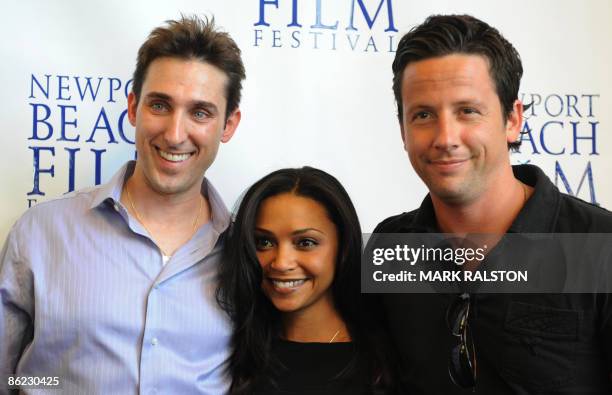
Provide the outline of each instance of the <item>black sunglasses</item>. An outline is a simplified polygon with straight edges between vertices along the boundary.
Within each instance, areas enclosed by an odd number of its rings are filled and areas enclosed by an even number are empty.
[[[470,309],[470,295],[467,293],[463,293],[453,300],[449,306],[446,313],[446,322],[453,336],[457,337],[457,344],[452,348],[448,368],[450,377],[454,384],[463,388],[473,388],[476,384],[477,368],[475,350],[470,330],[468,321]]]

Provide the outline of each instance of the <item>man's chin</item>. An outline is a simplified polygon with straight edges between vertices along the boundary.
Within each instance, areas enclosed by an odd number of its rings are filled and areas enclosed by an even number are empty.
[[[182,194],[189,190],[193,187],[194,183],[182,182],[179,180],[174,179],[170,180],[159,179],[152,180],[148,183],[150,188],[157,194],[166,196]]]
[[[458,205],[468,203],[473,197],[473,193],[472,193],[464,187],[460,186],[450,187],[452,186],[436,186],[434,187],[428,187],[431,195],[436,199],[444,203],[451,205]]]

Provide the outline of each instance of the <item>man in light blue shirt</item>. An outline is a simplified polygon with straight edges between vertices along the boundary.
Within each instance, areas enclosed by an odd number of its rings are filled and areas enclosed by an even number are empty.
[[[232,327],[215,302],[216,274],[223,234],[231,218],[221,199],[204,174],[214,160],[220,143],[229,141],[240,122],[240,90],[245,74],[238,47],[228,34],[216,30],[213,21],[185,17],[154,30],[139,50],[132,91],[128,98],[128,118],[135,127],[138,161],[128,163],[106,184],[31,207],[14,225],[0,254],[0,394],[9,393],[9,380],[24,379],[44,392],[58,384],[66,394],[128,394],[133,393],[223,394],[229,385],[224,369]],[[25,392],[40,393],[39,389],[25,388]]]

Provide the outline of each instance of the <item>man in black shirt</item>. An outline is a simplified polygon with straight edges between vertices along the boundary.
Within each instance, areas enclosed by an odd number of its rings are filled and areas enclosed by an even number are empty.
[[[517,51],[496,29],[472,16],[431,16],[405,35],[399,44],[393,66],[393,86],[404,145],[414,169],[430,190],[418,209],[389,218],[379,224],[373,233],[447,233],[460,234],[553,233],[612,233],[612,213],[559,192],[539,168],[527,165],[510,166],[509,148],[516,147],[522,125],[523,105],[517,98],[523,68]],[[609,394],[612,390],[612,297],[608,294],[471,294],[466,297],[447,294],[406,294],[381,295],[391,331],[401,356],[404,392],[408,394]]]

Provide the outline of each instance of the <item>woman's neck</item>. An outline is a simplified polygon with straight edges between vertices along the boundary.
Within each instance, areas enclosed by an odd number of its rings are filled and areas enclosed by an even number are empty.
[[[316,306],[312,306],[309,308],[295,312],[283,314],[283,337],[287,340],[298,342],[318,342],[322,343],[341,342],[347,342],[351,340],[346,324],[335,308],[331,303],[320,303]]]

